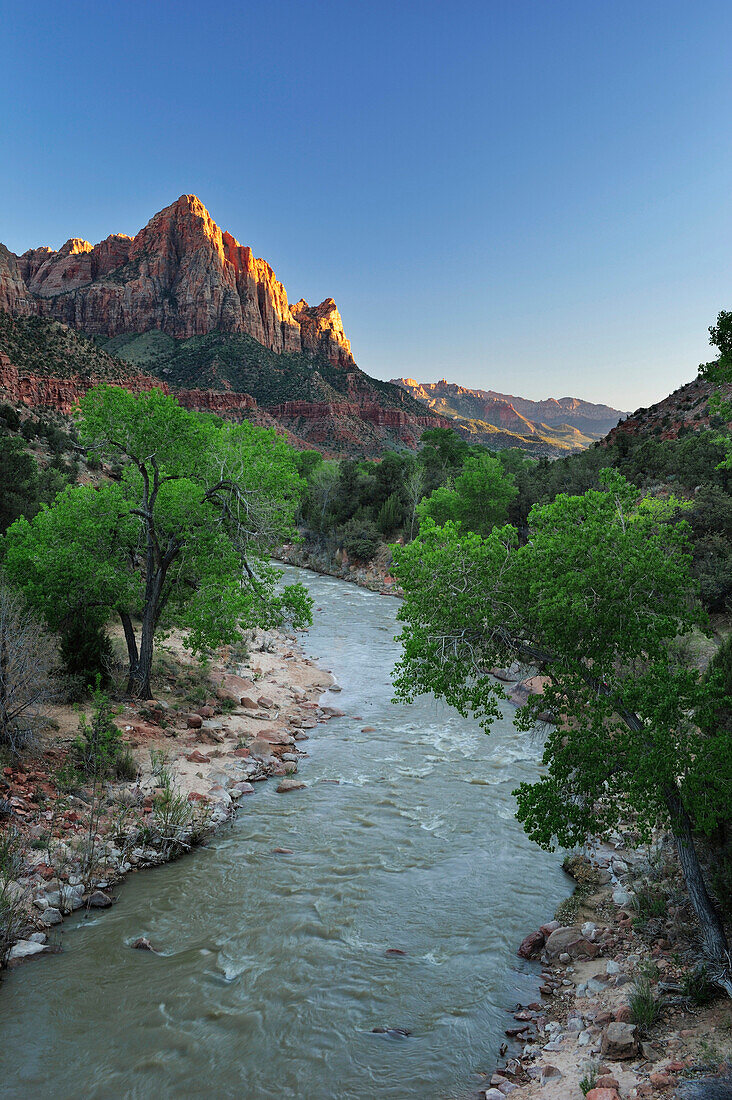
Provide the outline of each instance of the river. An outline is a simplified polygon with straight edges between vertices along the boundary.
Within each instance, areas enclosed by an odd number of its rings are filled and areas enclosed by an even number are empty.
[[[428,697],[407,708],[390,702],[398,603],[341,581],[286,567],[287,577],[303,579],[320,609],[304,645],[336,678],[343,692],[322,698],[347,714],[313,730],[299,774],[308,789],[278,796],[274,783],[260,784],[213,843],[176,863],[129,877],[113,910],[70,920],[64,924],[63,952],[10,971],[0,986],[0,1096],[33,1100],[77,1098],[245,1098],[249,1100],[441,1100],[474,1096],[480,1070],[493,1071],[510,1007],[537,997],[537,968],[516,958],[516,946],[526,933],[545,921],[572,888],[555,855],[544,854],[528,841],[513,816],[512,788],[536,774],[539,740],[512,727],[510,705],[490,736],[446,706]],[[162,954],[130,950],[129,943],[143,934]],[[372,1032],[373,1027],[409,1029],[408,1039]],[[274,854],[275,847],[292,848],[293,854]],[[387,957],[389,947],[406,953]]]

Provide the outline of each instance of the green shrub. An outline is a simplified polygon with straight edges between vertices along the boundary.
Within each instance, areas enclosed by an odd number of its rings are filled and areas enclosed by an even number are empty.
[[[629,998],[632,1022],[645,1029],[650,1028],[661,1016],[661,1007],[653,993],[650,973],[646,971],[640,973],[633,984],[633,991]]]

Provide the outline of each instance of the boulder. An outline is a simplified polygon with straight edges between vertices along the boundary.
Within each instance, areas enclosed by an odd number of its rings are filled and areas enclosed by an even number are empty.
[[[285,793],[305,788],[306,784],[298,780],[287,778],[282,778],[276,789],[278,793]]]
[[[257,700],[259,706],[263,709],[271,709],[275,707],[275,702],[270,698],[266,696],[262,695]]]
[[[200,729],[202,725],[202,717],[197,714],[193,715],[189,715],[187,719],[187,727],[190,729]]]
[[[590,1090],[586,1095],[585,1100],[621,1100],[619,1093],[615,1088],[596,1087]]]
[[[636,1035],[636,1025],[629,1023],[615,1021],[607,1025],[602,1035],[601,1050],[603,1055],[610,1061],[628,1060],[636,1056],[639,1052],[639,1045]]]
[[[566,953],[573,959],[595,957],[599,951],[599,947],[585,938],[579,928],[575,926],[557,928],[549,937],[546,942],[545,949],[549,958],[558,958],[561,954]]]
[[[63,918],[59,909],[49,906],[42,913],[40,919],[42,924],[48,927],[62,923]]]
[[[247,696],[240,697],[240,704],[243,708],[251,710],[258,710],[259,708],[258,704],[251,698]]]
[[[537,958],[540,955],[545,943],[545,939],[544,934],[540,931],[536,931],[531,933],[525,937],[518,949],[517,954],[521,957],[527,959]]]
[[[46,945],[29,940],[19,940],[11,949],[7,957],[9,963],[17,962],[43,952],[47,949]]]
[[[92,892],[87,901],[88,907],[101,909],[110,907],[113,903],[111,897],[102,890],[97,889]]]

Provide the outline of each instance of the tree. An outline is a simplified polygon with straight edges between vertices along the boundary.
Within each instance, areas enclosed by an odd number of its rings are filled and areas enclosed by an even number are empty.
[[[0,746],[16,753],[25,747],[44,718],[44,709],[54,698],[53,672],[56,661],[55,647],[38,615],[24,607],[22,598],[0,578]]]
[[[613,828],[629,813],[645,837],[658,822],[668,822],[716,980],[732,993],[727,941],[720,917],[707,891],[692,832],[710,833],[726,811],[732,789],[732,734],[721,727],[703,730],[691,718],[719,700],[719,683],[711,684],[681,662],[680,640],[704,622],[691,579],[687,524],[666,522],[680,503],[638,499],[637,490],[614,471],[604,471],[602,488],[531,509],[528,541],[521,546],[514,527],[496,528],[484,539],[447,522],[442,528],[427,518],[416,541],[395,551],[394,571],[407,595],[401,610],[403,655],[395,679],[398,697],[409,702],[416,694],[433,691],[465,714],[473,712],[486,729],[499,714],[500,686],[485,670],[518,660],[538,668],[546,678],[546,689],[517,713],[517,721],[526,729],[547,707],[563,720],[548,736],[543,759],[547,771],[538,782],[517,788],[518,816],[529,836],[544,848],[575,845]],[[712,791],[704,778],[711,767],[721,779]]]
[[[310,618],[310,600],[301,584],[276,590],[281,573],[268,563],[271,550],[292,535],[292,520],[302,486],[289,445],[273,432],[247,424],[233,425],[187,411],[157,390],[136,396],[120,388],[102,386],[88,392],[81,401],[81,437],[91,455],[124,464],[120,482],[97,489],[81,486],[69,488],[32,520],[19,519],[7,532],[4,549],[6,570],[54,628],[61,628],[77,615],[84,614],[92,625],[106,624],[115,613],[122,622],[128,654],[128,689],[133,696],[148,698],[155,636],[165,626],[177,625],[187,630],[189,643],[195,652],[236,639],[241,626],[274,627],[287,621],[303,626]]]
[[[505,473],[502,463],[495,457],[485,451],[467,458],[453,488],[440,487],[424,500],[418,511],[421,516],[430,516],[438,525],[450,521],[461,524],[464,528],[486,536],[494,525],[506,522],[508,506],[517,493],[511,475]]]

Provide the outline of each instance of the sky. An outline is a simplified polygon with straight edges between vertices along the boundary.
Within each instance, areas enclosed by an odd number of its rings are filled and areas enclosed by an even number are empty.
[[[576,396],[630,411],[659,399],[695,375],[698,364],[712,356],[706,331],[720,309],[732,307],[732,71],[729,64],[732,6],[728,0],[396,0],[270,0],[230,2],[38,0],[26,5],[0,0],[0,240],[15,252],[80,236],[94,243],[113,232],[133,233],[182,193],[197,193],[217,223],[270,262],[292,301],[336,298],[357,363],[372,376],[447,380],[533,398]]]

